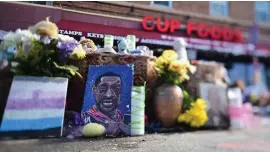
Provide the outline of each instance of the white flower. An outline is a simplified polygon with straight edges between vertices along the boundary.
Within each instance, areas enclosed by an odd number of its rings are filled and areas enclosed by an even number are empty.
[[[74,38],[67,35],[58,34],[58,39],[61,41],[69,42],[72,41],[76,41]]]
[[[42,40],[43,44],[50,44],[51,42],[51,41],[50,37],[46,36],[47,37],[43,37]]]
[[[8,48],[13,48],[11,47],[16,48],[16,42],[14,41],[3,41],[2,43],[1,41],[0,48],[4,50],[8,50]]]
[[[17,29],[15,32],[10,32],[6,34],[3,38],[3,42],[1,44],[1,48],[5,50],[6,50],[11,47],[14,47],[16,51],[14,52],[16,57],[18,54],[18,52],[24,53],[25,56],[27,56],[29,52],[30,51],[31,51],[34,45],[33,41],[40,41],[40,36],[31,32],[32,31],[26,30]]]
[[[16,67],[20,64],[17,62],[11,62],[11,66],[14,67]]]
[[[40,40],[40,36],[36,34],[34,34],[28,30],[24,30],[18,29],[14,32],[10,32],[4,36],[3,40],[6,41],[16,41],[14,42],[19,43],[25,41],[34,39],[35,40]]]
[[[16,38],[17,42],[30,40],[34,39],[35,40],[40,40],[40,36],[29,31],[30,30],[25,30],[17,29],[15,33],[16,33]]]
[[[15,34],[14,32],[8,32],[7,34],[3,36],[3,40],[6,41],[13,41],[14,40],[16,35]]]
[[[193,74],[196,72],[197,68],[196,66],[192,65],[189,66],[189,71]]]

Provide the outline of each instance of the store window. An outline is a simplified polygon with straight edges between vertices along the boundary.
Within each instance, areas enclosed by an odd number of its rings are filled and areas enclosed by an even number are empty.
[[[228,1],[210,1],[209,4],[209,9],[210,9],[209,11],[210,15],[217,16],[223,16],[228,17],[229,13],[228,15]]]
[[[173,1],[151,1],[151,5],[157,5],[169,7],[173,7]]]
[[[251,63],[246,63],[234,62],[232,68],[230,69],[228,69],[229,76],[231,80],[232,83],[237,81],[238,80],[242,80],[245,84],[246,86],[250,86],[254,84],[253,82],[255,69],[254,70],[254,65]],[[260,80],[258,84],[256,85],[258,86],[260,91],[265,91],[269,90],[270,85],[269,84],[270,78],[270,73],[269,68],[267,68],[264,64],[260,64],[259,66],[260,70]]]
[[[235,62],[232,64],[232,68],[228,69],[228,73],[231,81],[233,83],[237,81],[237,80],[241,80],[246,84],[248,84],[248,73],[247,69],[248,71],[246,64],[244,63],[239,62]]]
[[[257,22],[262,23],[270,23],[270,3],[267,1],[259,1],[255,2],[255,18]]]

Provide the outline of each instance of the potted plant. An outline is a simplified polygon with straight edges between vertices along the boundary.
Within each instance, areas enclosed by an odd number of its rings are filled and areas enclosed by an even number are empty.
[[[180,114],[183,106],[183,93],[181,87],[180,87],[184,81],[189,80],[189,72],[193,73],[196,71],[196,67],[192,66],[189,61],[190,60],[184,59],[178,59],[178,54],[173,50],[165,50],[162,55],[157,59],[155,63],[155,67],[159,74],[159,80],[162,84],[156,88],[154,98],[154,105],[156,117],[162,122],[163,126],[167,127],[171,127],[177,122],[177,118]]]

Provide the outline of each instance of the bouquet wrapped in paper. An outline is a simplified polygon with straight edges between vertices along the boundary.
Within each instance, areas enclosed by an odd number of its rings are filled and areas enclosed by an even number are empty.
[[[68,64],[70,60],[79,60],[84,58],[86,53],[82,46],[78,41],[71,37],[59,34],[58,33],[58,27],[47,18],[46,20],[38,22],[37,24],[28,28],[24,30],[18,29],[14,32],[10,32],[4,36],[3,41],[1,44],[1,50],[7,51],[12,49],[13,56],[10,60],[12,64],[8,64],[8,68],[10,68],[15,74],[22,75],[40,76],[59,77],[67,77],[69,78],[76,75],[81,76],[78,72],[78,68],[72,65]]]

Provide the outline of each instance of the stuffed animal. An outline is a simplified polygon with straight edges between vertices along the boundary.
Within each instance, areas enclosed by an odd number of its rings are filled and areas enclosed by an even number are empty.
[[[80,43],[83,47],[87,54],[92,53],[90,52],[94,52],[98,49],[97,48],[95,44],[91,39],[87,39],[84,37],[82,37],[80,41]]]
[[[51,22],[50,21],[48,16],[46,19],[46,20],[38,22],[38,23],[33,26],[29,27],[29,30],[33,32],[34,33],[36,33],[43,36],[49,36],[49,37],[54,39],[57,38],[58,34],[58,29],[57,25]]]
[[[128,44],[127,40],[124,38],[120,39],[117,43],[118,45],[118,53],[121,54],[129,54],[127,52]]]

